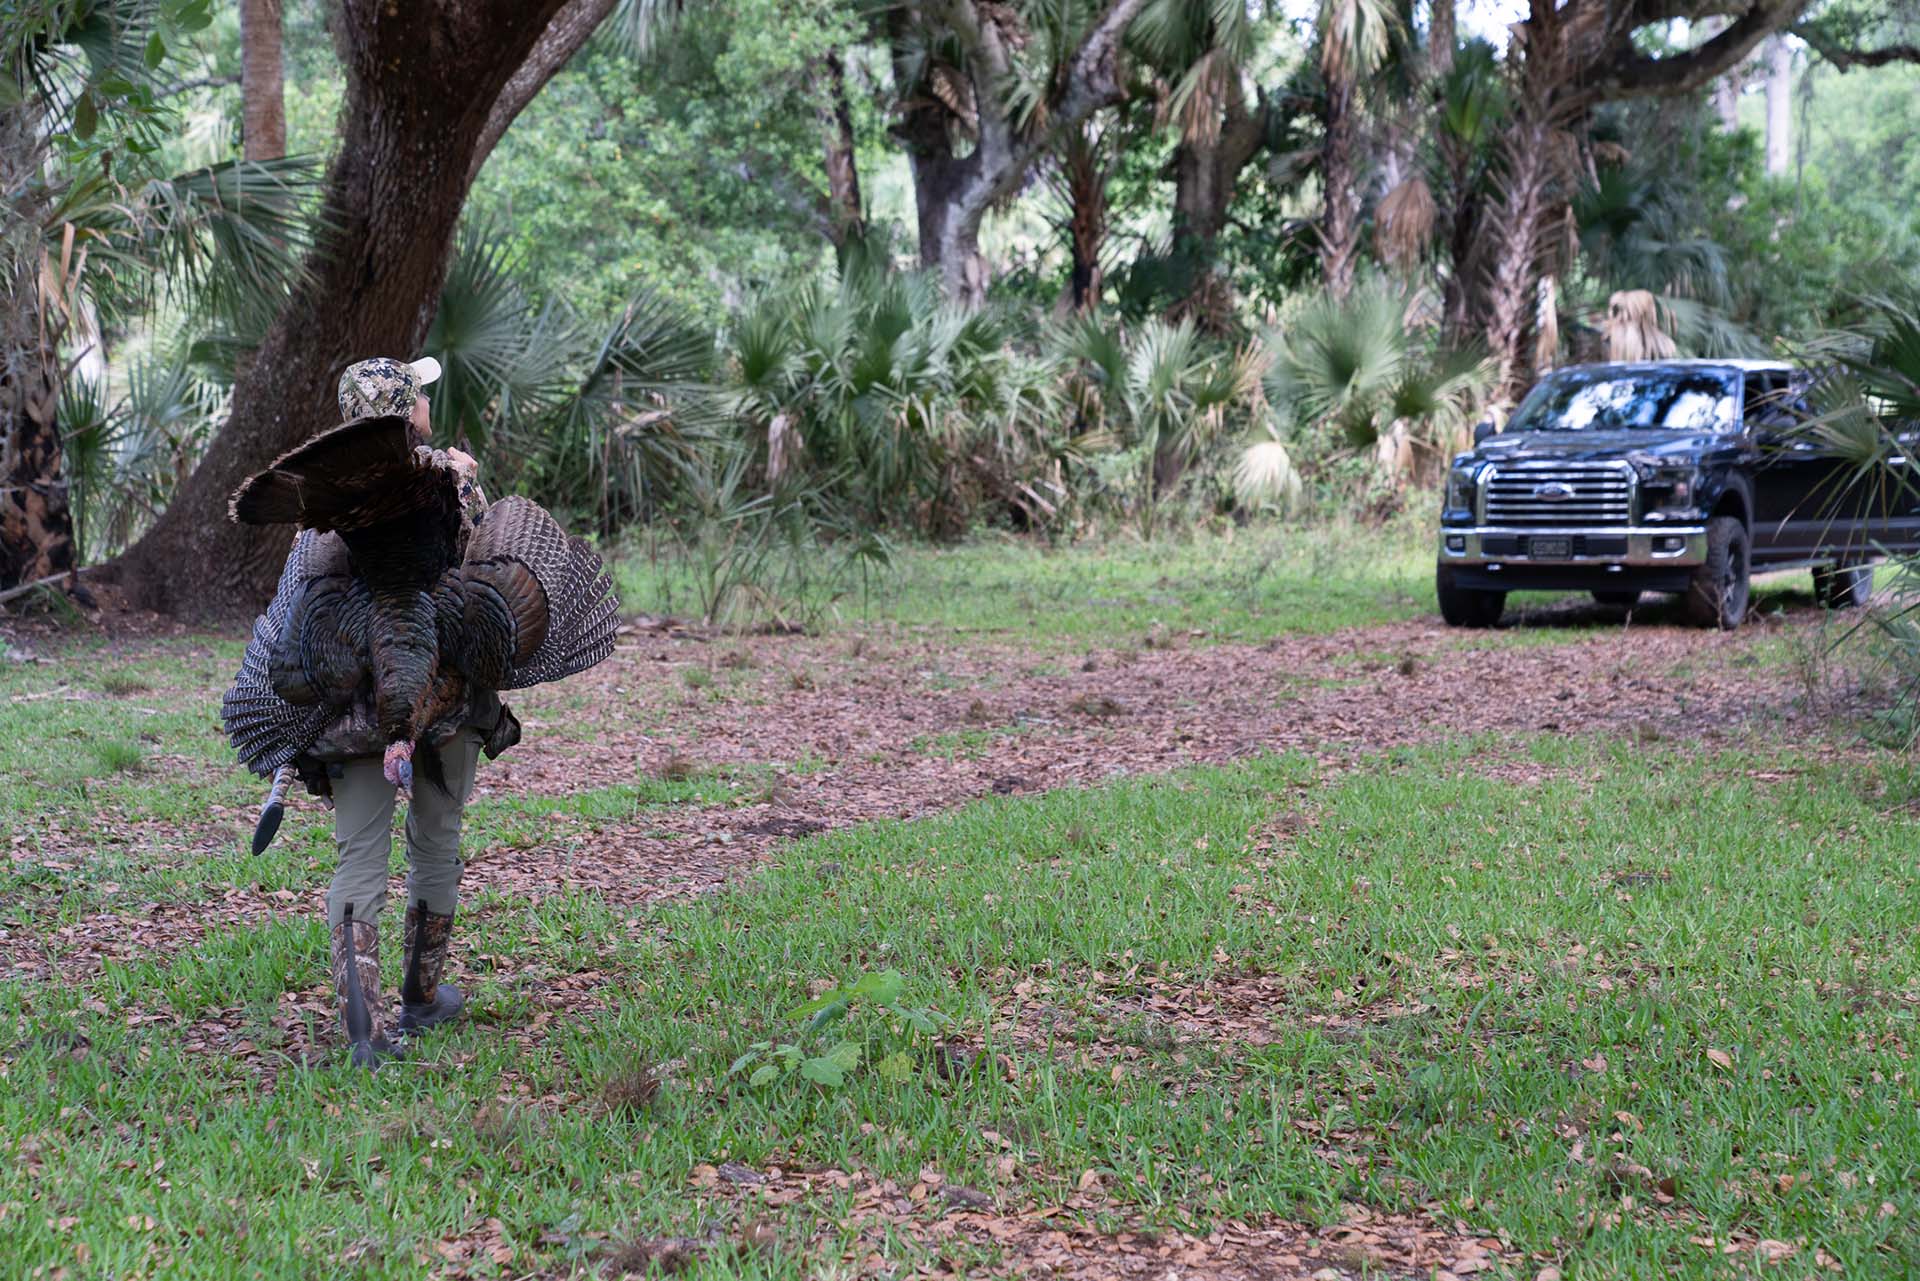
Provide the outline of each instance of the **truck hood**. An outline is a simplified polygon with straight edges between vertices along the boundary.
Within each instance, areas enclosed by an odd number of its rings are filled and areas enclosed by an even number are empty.
[[[1738,453],[1741,439],[1737,434],[1672,431],[1643,428],[1610,432],[1570,431],[1543,431],[1504,433],[1489,438],[1474,451],[1475,459],[1494,462],[1543,461],[1547,462],[1610,461],[1631,456],[1671,459],[1676,462],[1702,460],[1712,455]]]

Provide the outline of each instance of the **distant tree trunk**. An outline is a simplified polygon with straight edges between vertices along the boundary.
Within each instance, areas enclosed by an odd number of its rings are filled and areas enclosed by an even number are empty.
[[[1355,87],[1345,75],[1330,76],[1326,85],[1326,115],[1322,173],[1324,205],[1320,231],[1322,268],[1327,290],[1337,300],[1344,300],[1352,291],[1359,250],[1361,195],[1358,167],[1359,134]]]
[[[429,326],[465,193],[487,150],[537,88],[523,73],[533,67],[550,76],[587,34],[563,25],[611,2],[484,0],[343,0],[333,22],[335,41],[347,82],[341,142],[326,179],[323,212],[331,233],[310,259],[311,278],[277,319],[235,390],[231,415],[194,474],[152,528],[119,562],[120,577],[135,604],[174,614],[206,615],[255,608],[272,590],[291,531],[259,531],[228,521],[227,498],[248,474],[335,420],[335,382],[346,363],[373,355],[412,356]]]
[[[980,225],[990,207],[1017,191],[1039,159],[1065,131],[1076,128],[1096,110],[1120,101],[1125,91],[1120,72],[1122,38],[1145,0],[1107,0],[1054,78],[1038,124],[1019,125],[1009,117],[1003,94],[1012,70],[1013,41],[1023,39],[1016,12],[1006,6],[963,0],[927,0],[889,10],[897,81],[906,95],[893,131],[907,151],[914,183],[921,263],[937,270],[947,296],[970,307],[984,302],[988,274],[979,250]],[[929,70],[925,52],[923,20],[950,35],[962,54],[962,67],[937,64]],[[971,134],[971,145],[963,150],[953,146],[956,129]]]
[[[1084,124],[1066,136],[1059,159],[1058,190],[1067,208],[1066,237],[1071,260],[1066,301],[1071,311],[1082,313],[1093,310],[1099,303],[1103,282],[1102,258],[1108,219],[1107,190],[1111,170],[1102,161],[1101,139],[1094,135],[1090,126]]]
[[[0,111],[0,204],[6,215],[0,233],[6,278],[0,280],[0,590],[74,570],[74,535],[57,413],[60,381],[56,348],[60,318],[41,299],[42,223],[44,212],[36,195],[45,189],[36,180],[44,156],[37,95],[26,91]],[[23,78],[7,67],[7,83],[19,84]]]
[[[1456,10],[1454,0],[1433,0],[1428,34],[1427,73],[1430,78],[1439,79],[1449,74],[1452,68],[1457,44]]]
[[[59,384],[57,363],[49,339],[42,339],[37,305],[37,278],[24,270],[11,282],[3,319],[6,366],[0,370],[0,590],[72,571],[75,567],[74,535],[58,419]]]
[[[270,160],[285,156],[286,138],[283,73],[282,0],[241,0],[240,17],[242,48],[243,156],[250,161]]]
[[[1792,152],[1791,142],[1792,76],[1793,53],[1784,36],[1774,35],[1768,42],[1767,53],[1765,159],[1765,170],[1770,175],[1784,175],[1790,167]]]
[[[1183,138],[1174,153],[1175,196],[1173,218],[1173,238],[1176,251],[1196,265],[1195,275],[1185,298],[1175,306],[1175,314],[1192,317],[1198,326],[1212,333],[1224,333],[1232,324],[1233,298],[1231,283],[1217,268],[1218,238],[1225,229],[1238,177],[1258,153],[1265,137],[1266,117],[1264,101],[1248,107],[1237,77],[1229,81],[1220,128],[1214,138]]]
[[[842,248],[864,235],[864,207],[860,187],[852,112],[846,89],[844,62],[838,50],[825,54],[820,64],[826,80],[826,98],[818,110],[822,133],[825,173],[828,181],[829,233],[835,245]]]

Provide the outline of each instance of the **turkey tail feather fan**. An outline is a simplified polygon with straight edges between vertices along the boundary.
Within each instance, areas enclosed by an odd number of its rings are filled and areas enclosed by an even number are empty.
[[[544,602],[544,632],[529,646],[525,642],[533,634],[524,630],[514,634],[517,642],[497,688],[507,690],[560,679],[591,667],[611,654],[618,623],[618,602],[599,556],[583,541],[568,536],[542,507],[524,498],[508,497],[493,505],[475,529],[466,568],[469,590],[494,591],[517,612],[531,602],[535,588]],[[523,572],[510,572],[502,561],[516,562]]]
[[[231,518],[247,524],[295,523],[313,529],[360,529],[442,502],[456,483],[446,467],[423,466],[413,444],[412,426],[406,417],[387,415],[358,419],[329,430],[275,459],[267,469],[246,480],[231,498]]]
[[[229,737],[242,761],[256,774],[270,775],[304,749],[338,713],[325,703],[297,707],[276,692],[270,669],[270,657],[278,647],[296,603],[317,566],[329,564],[332,550],[339,547],[338,539],[304,531],[296,537],[275,596],[266,613],[258,617],[236,681],[223,698],[222,717]]]

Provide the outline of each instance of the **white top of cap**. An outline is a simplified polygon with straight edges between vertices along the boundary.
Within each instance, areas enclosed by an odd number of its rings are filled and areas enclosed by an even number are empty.
[[[412,362],[410,366],[417,378],[420,385],[424,386],[433,383],[441,377],[442,367],[438,359],[428,356]]]

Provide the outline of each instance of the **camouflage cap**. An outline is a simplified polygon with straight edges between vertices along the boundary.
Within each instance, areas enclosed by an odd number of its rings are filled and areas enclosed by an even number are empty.
[[[338,401],[343,421],[374,415],[409,415],[422,387],[435,381],[442,371],[439,362],[430,357],[412,362],[380,357],[361,361],[349,366],[341,376],[338,387]]]

